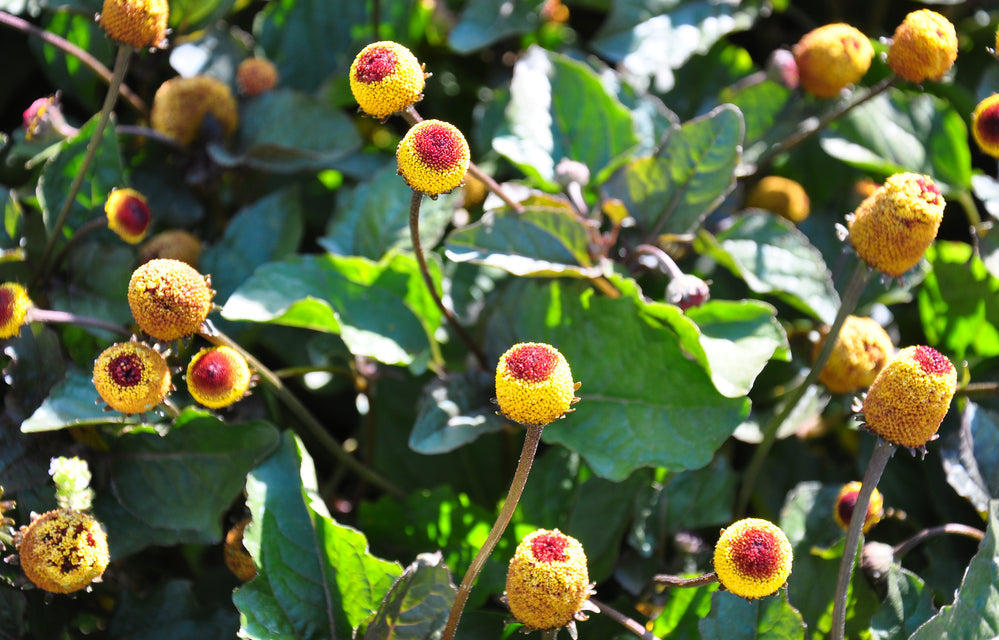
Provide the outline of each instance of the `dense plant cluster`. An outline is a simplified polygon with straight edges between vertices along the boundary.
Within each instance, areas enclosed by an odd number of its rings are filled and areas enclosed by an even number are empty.
[[[999,213],[999,8],[969,1],[812,3],[801,0],[496,0],[327,2],[319,0],[0,0],[0,49],[9,64],[0,96],[0,338],[3,374],[0,449],[0,636],[14,638],[499,639],[515,633],[572,638],[988,640],[999,626],[999,237],[991,219]]]

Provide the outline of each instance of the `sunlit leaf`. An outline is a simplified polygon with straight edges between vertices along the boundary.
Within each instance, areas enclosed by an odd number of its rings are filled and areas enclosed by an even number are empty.
[[[392,586],[375,615],[364,627],[358,637],[363,639],[382,640],[430,640],[438,637],[446,623],[455,597],[456,587],[452,582],[451,573],[444,564],[440,552],[421,554],[403,573]]]

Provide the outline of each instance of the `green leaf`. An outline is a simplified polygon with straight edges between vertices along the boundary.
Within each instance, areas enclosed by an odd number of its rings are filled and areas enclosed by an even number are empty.
[[[996,538],[999,533],[999,501],[991,500],[988,509],[988,525],[986,535],[965,573],[964,578],[952,604],[943,607],[939,612],[910,636],[910,640],[984,640],[994,638],[999,627],[999,561]]]
[[[420,554],[405,570],[400,578],[396,581],[372,618],[355,637],[374,640],[428,640],[438,638],[444,627],[456,595],[456,588],[452,581],[450,572],[444,564],[441,552]]]
[[[448,43],[453,50],[460,54],[467,54],[485,47],[504,38],[533,31],[539,26],[541,19],[541,10],[544,4],[543,0],[533,0],[517,2],[511,6],[504,0],[471,0],[465,4],[457,23],[448,34]]]
[[[520,280],[495,301],[489,322],[490,350],[498,354],[517,342],[535,341],[553,344],[567,357],[575,379],[581,382],[580,401],[566,418],[546,427],[543,435],[546,442],[562,444],[582,455],[597,474],[611,480],[624,480],[633,470],[647,466],[660,466],[675,470],[703,467],[744,417],[749,401],[720,396],[703,367],[689,359],[676,334],[656,312],[629,294],[613,300],[598,295],[585,284],[562,281],[541,284]]]
[[[412,251],[412,245],[409,224],[410,207],[413,191],[397,173],[395,161],[386,164],[371,177],[358,185],[341,199],[327,229],[326,235],[317,240],[329,252],[341,255],[363,256],[377,261],[393,250]],[[457,191],[435,199],[423,198],[420,210],[420,239],[425,251],[437,245],[451,221],[461,196]]]
[[[686,315],[697,324],[701,333],[700,342],[705,352],[713,382],[720,393],[727,397],[741,397],[747,394],[761,371],[771,358],[789,359],[790,355],[786,333],[776,318],[777,310],[767,303],[755,300],[725,301],[710,300],[702,306],[686,309]]]
[[[352,121],[346,114],[323,101],[288,89],[276,89],[264,93],[244,103],[241,113],[236,150],[232,151],[218,144],[210,145],[209,150],[214,160],[226,167],[244,166],[259,170],[278,173],[290,173],[298,171],[314,171],[333,167],[335,163],[359,148],[362,141]]]
[[[68,55],[61,49],[38,39],[29,39],[28,45],[39,62],[39,66],[53,87],[57,87],[77,101],[81,102],[84,109],[91,114],[100,110],[102,101],[108,85],[75,55]],[[64,38],[93,56],[108,68],[113,67],[115,44],[93,18],[95,9],[82,6],[79,14],[64,10],[65,6],[59,6],[57,11],[47,12],[42,16],[42,26],[48,32]],[[98,12],[102,4],[94,2],[97,6]],[[62,1],[60,5],[68,4]]]
[[[805,638],[805,625],[800,614],[789,604],[786,590],[782,590],[778,595],[755,600],[746,600],[727,591],[716,591],[712,596],[711,614],[701,620],[699,627],[703,640],[792,640]]]
[[[999,290],[999,279],[989,273],[981,259],[974,255],[972,246],[964,243],[939,241],[927,249],[926,258],[932,266],[918,291],[919,311],[928,344],[952,354],[955,360],[964,359],[969,351],[978,357],[987,358],[999,355],[999,299],[996,294]]]
[[[244,533],[244,544],[258,566],[258,577],[233,592],[233,600],[241,614],[240,637],[263,640],[319,638],[351,638],[354,629],[373,613],[402,570],[398,564],[379,559],[368,553],[366,536],[354,529],[340,525],[331,519],[319,495],[313,462],[299,441],[292,434],[285,434],[278,450],[248,475],[246,484],[247,502],[253,520]]]
[[[66,286],[53,290],[49,303],[51,308],[101,320],[124,327],[130,327],[134,321],[127,300],[128,283],[136,266],[135,249],[125,245],[116,238],[110,245],[102,242],[81,242],[68,254]],[[122,335],[85,326],[81,327],[101,339],[108,341],[120,339]]]
[[[959,495],[968,499],[979,513],[986,513],[990,500],[999,498],[999,415],[972,402],[968,402],[962,412],[959,432],[945,439],[941,451],[947,481]]]
[[[62,346],[57,333],[47,326],[37,323],[32,323],[22,328],[18,336],[6,340],[2,353],[11,360],[3,369],[4,381],[10,387],[3,397],[4,411],[15,425],[26,419],[42,406],[53,390],[66,374],[67,367],[62,354]]]
[[[227,319],[280,324],[339,334],[354,355],[368,356],[385,363],[418,366],[430,356],[432,334],[441,325],[441,315],[426,289],[414,257],[393,253],[377,263],[361,257],[296,255],[261,267],[230,296],[221,313]],[[435,279],[439,278],[439,268],[432,261],[431,266]]]
[[[68,427],[92,424],[105,424],[109,422],[122,420],[120,413],[107,411],[92,382],[92,373],[73,368],[61,382],[54,386],[48,396],[31,416],[21,424],[21,432],[26,433],[33,433],[63,429]]]
[[[904,91],[896,89],[861,104],[837,121],[821,139],[822,148],[831,155],[858,168],[887,176],[896,173],[908,171],[930,175],[945,190],[968,190],[971,185],[971,155],[968,143],[968,131],[963,118],[948,102],[929,93]]]
[[[230,220],[220,241],[202,253],[199,263],[200,271],[211,276],[212,287],[217,291],[216,301],[224,301],[263,264],[283,258],[296,252],[303,233],[303,212],[298,192],[294,187],[273,192],[241,210]]]
[[[932,589],[926,589],[923,580],[911,572],[902,568],[897,564],[893,564],[886,577],[886,595],[884,603],[872,620],[871,633],[872,640],[906,640],[914,631],[934,614]]]
[[[496,408],[490,401],[494,394],[494,383],[492,377],[483,371],[473,370],[450,375],[445,379],[436,378],[429,383],[421,396],[417,409],[416,421],[409,439],[409,446],[418,453],[430,455],[444,453],[454,450],[486,433],[501,431],[508,421],[496,415]]]
[[[829,270],[820,253],[794,225],[785,219],[760,210],[749,210],[739,216],[731,226],[714,237],[702,232],[694,245],[699,252],[706,254],[744,281],[755,293],[772,294],[791,305],[831,325],[839,307],[839,297],[834,287]]]
[[[564,56],[532,45],[515,65],[504,122],[492,141],[493,148],[512,162],[536,184],[550,191],[556,191],[555,165],[565,157],[587,165],[595,183],[600,183],[626,152],[639,142],[629,110],[605,88],[599,75],[584,64]]]
[[[108,631],[108,639],[113,640],[126,640],[140,637],[146,640],[171,640],[177,638],[192,640],[222,640],[234,638],[238,627],[238,618],[232,610],[208,607],[204,602],[200,602],[191,582],[183,580],[170,580],[157,586],[153,591],[140,597],[130,590],[124,590],[120,600],[115,607]]]
[[[667,599],[658,616],[655,617],[651,631],[659,638],[669,638],[673,640],[701,640],[702,637],[698,629],[699,621],[709,614],[712,602],[712,596],[719,588],[718,582],[695,588],[672,589],[663,594]]]
[[[236,0],[170,0],[169,25],[176,33],[190,33],[223,17],[236,4]]]
[[[522,214],[506,209],[487,212],[479,221],[450,233],[446,242],[447,257],[456,262],[470,262],[498,268],[515,275],[541,277],[558,276],[595,277],[601,272],[594,265],[588,253],[589,232],[583,221],[566,206],[530,206]]]
[[[657,155],[633,160],[616,172],[604,187],[606,197],[621,199],[645,236],[653,237],[663,234],[686,234],[695,231],[707,215],[719,205],[735,185],[735,170],[739,162],[744,126],[741,112],[733,105],[723,105],[702,116],[672,128]]]

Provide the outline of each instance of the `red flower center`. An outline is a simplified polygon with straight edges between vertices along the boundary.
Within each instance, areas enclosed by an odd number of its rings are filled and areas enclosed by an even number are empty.
[[[938,187],[930,181],[921,178],[916,182],[920,188],[920,197],[925,201],[931,204],[940,204],[941,193]]]
[[[6,288],[0,288],[0,325],[4,325],[11,321],[14,310],[15,296],[14,292]]]
[[[534,538],[531,543],[531,549],[533,557],[538,561],[547,563],[556,562],[566,562],[568,558],[565,550],[569,540],[564,536],[553,533],[545,533]]]
[[[953,370],[953,366],[949,359],[931,347],[925,346],[920,346],[915,349],[913,357],[923,371],[929,374],[948,374]]]
[[[853,512],[855,508],[858,495],[858,492],[849,492],[841,497],[837,504],[837,509],[840,520],[843,522],[849,523],[852,517]]]
[[[195,366],[192,372],[198,387],[206,391],[214,392],[227,391],[231,385],[231,364],[224,354],[214,351],[205,354]]]
[[[397,66],[397,60],[395,52],[387,48],[376,47],[362,54],[359,63],[356,68],[356,78],[361,82],[368,84],[379,82],[393,73]]]
[[[462,146],[456,138],[453,130],[437,124],[430,124],[423,127],[414,138],[414,148],[422,163],[434,170],[445,171],[450,169],[459,163],[463,155]]]
[[[742,534],[733,544],[732,560],[740,574],[750,579],[767,579],[773,575],[779,563],[779,547],[772,534],[756,529],[751,529]]]
[[[132,197],[127,197],[116,209],[115,213],[122,226],[131,233],[137,235],[143,232],[149,226],[151,215],[149,210],[144,202],[138,198]]]
[[[518,379],[531,382],[541,382],[549,377],[558,364],[558,356],[552,349],[542,345],[523,345],[512,352],[507,358],[506,367],[512,376]]]
[[[140,383],[142,379],[143,369],[144,369],[142,360],[137,354],[124,354],[114,358],[108,363],[107,370],[109,377],[114,384],[120,387],[131,387]]]
[[[982,111],[976,121],[975,125],[981,138],[992,144],[999,143],[999,104],[993,104]]]

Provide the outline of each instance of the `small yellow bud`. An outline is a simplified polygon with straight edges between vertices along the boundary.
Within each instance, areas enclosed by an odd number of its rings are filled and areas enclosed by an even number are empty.
[[[383,119],[420,101],[425,85],[425,74],[421,65],[411,51],[402,45],[391,41],[383,41],[370,44],[360,51],[351,65],[349,79],[351,90],[362,111],[375,118]]]
[[[768,210],[796,224],[805,220],[810,212],[810,199],[801,184],[793,180],[779,176],[767,176],[758,182],[749,192],[746,199],[746,206]]]
[[[224,562],[228,569],[241,581],[246,582],[257,576],[257,570],[252,558],[243,545],[243,536],[245,528],[250,522],[250,518],[245,518],[237,523],[226,533],[224,547]]]
[[[138,48],[161,46],[166,35],[169,13],[169,0],[104,0],[102,11],[99,18],[99,24],[113,40]]]
[[[789,540],[781,529],[769,521],[755,518],[745,518],[723,529],[714,551],[714,568],[722,586],[736,595],[748,599],[757,599],[771,595],[784,585],[791,572],[792,562],[792,550]]]
[[[854,481],[843,485],[837,497],[833,512],[833,517],[835,521],[843,530],[847,530],[855,508],[858,495],[862,486],[861,482]],[[871,495],[862,530],[865,534],[884,517],[884,503],[882,494],[875,488]]]
[[[17,336],[26,322],[28,309],[33,305],[23,285],[12,282],[0,283],[0,339],[5,339]]]
[[[462,184],[470,162],[470,151],[466,140],[460,130],[448,123],[436,120],[425,120],[411,127],[397,147],[398,172],[412,189],[433,197],[452,190]]]
[[[888,54],[888,65],[897,75],[911,82],[922,82],[926,80],[939,80],[953,65],[956,60],[958,43],[954,25],[942,15],[929,9],[921,9],[908,14],[900,25],[896,28]]]
[[[174,259],[184,262],[196,268],[201,252],[201,241],[191,233],[183,230],[168,230],[156,234],[141,246],[139,252],[139,263],[145,263],[158,258]]]
[[[851,316],[846,317],[828,360],[819,375],[818,379],[831,393],[851,393],[869,386],[894,353],[894,346],[886,331],[874,319]],[[815,344],[813,351],[813,359],[817,356],[827,338],[823,336],[821,340]]]
[[[173,139],[182,146],[188,146],[199,136],[204,118],[210,114],[216,119],[226,135],[231,134],[238,127],[238,105],[228,86],[217,79],[207,76],[175,77],[164,82],[155,93],[150,116],[152,128]]]
[[[127,188],[113,190],[108,196],[105,206],[109,229],[130,244],[137,244],[144,239],[151,223],[151,213],[146,198],[139,192],[133,189]]]
[[[527,425],[546,425],[562,417],[576,400],[574,393],[576,389],[568,363],[560,352],[550,345],[539,343],[518,343],[502,355],[497,366],[495,380],[497,401],[501,413],[511,420]]]
[[[524,537],[518,546],[509,565],[506,581],[506,599],[511,612],[516,619],[530,629],[556,629],[571,623],[581,615],[583,606],[591,594],[586,555],[581,544],[575,539],[556,530],[538,530]]]
[[[191,360],[187,369],[187,379],[188,389],[194,399],[203,406],[213,409],[219,409],[235,403],[245,396],[251,381],[251,373],[246,360],[240,353],[227,346],[202,348]]]
[[[85,512],[71,509],[59,509],[37,516],[18,536],[18,547],[19,561],[28,579],[39,588],[52,593],[71,593],[85,588],[102,575],[109,562],[109,552],[106,534],[98,521]]]
[[[270,90],[278,83],[278,71],[274,64],[268,60],[261,58],[249,58],[242,61],[237,68],[237,83],[242,93],[250,98]]]
[[[972,115],[972,124],[971,128],[973,137],[980,149],[988,155],[999,158],[999,94],[992,94],[977,105]]]
[[[805,34],[792,49],[799,73],[801,86],[807,92],[819,98],[834,98],[846,87],[859,81],[869,69],[874,53],[873,47],[867,37],[857,29],[845,23],[834,23],[819,27]]]
[[[133,316],[143,331],[157,340],[169,341],[190,336],[199,330],[212,307],[212,301],[215,292],[211,289],[206,278],[188,264],[177,260],[165,259],[154,259],[140,266],[133,272],[128,289],[128,300]]]

